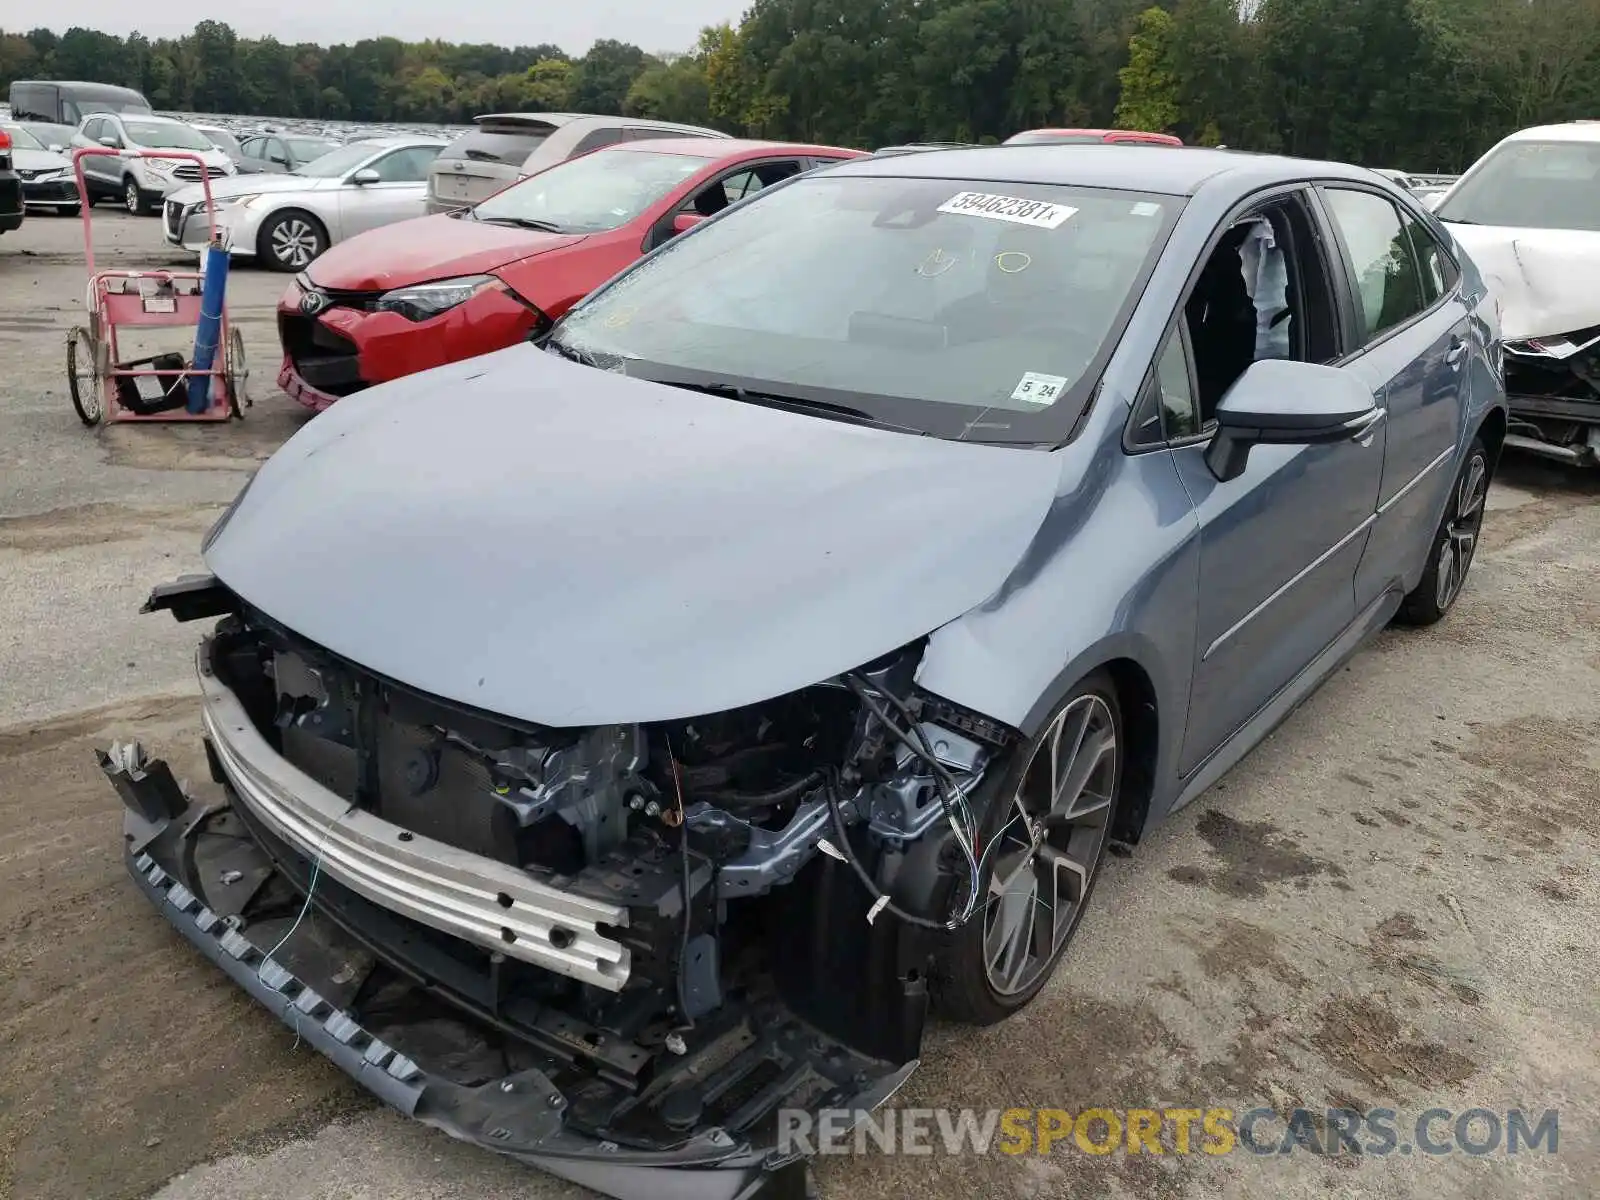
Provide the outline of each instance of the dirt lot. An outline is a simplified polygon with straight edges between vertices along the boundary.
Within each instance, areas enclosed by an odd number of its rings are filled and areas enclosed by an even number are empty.
[[[938,1027],[903,1104],[959,1107],[1391,1107],[1407,1122],[1427,1108],[1560,1109],[1559,1153],[1342,1158],[1082,1154],[827,1158],[818,1171],[824,1198],[957,1197],[1574,1197],[1600,1194],[1600,515],[1600,479],[1515,462],[1497,483],[1483,547],[1459,610],[1433,632],[1384,634],[1237,771],[1109,870],[1073,953],[1050,989],[1022,1018],[983,1033]],[[227,428],[82,430],[65,398],[64,335],[82,311],[77,223],[40,217],[0,243],[0,965],[0,1194],[17,1200],[426,1198],[577,1197],[580,1193],[385,1114],[200,961],[138,896],[119,865],[118,804],[92,764],[91,747],[134,733],[201,779],[188,677],[194,631],[135,613],[149,584],[197,566],[197,538],[254,464],[303,421],[276,389],[272,307],[283,277],[239,269],[230,293],[255,369],[248,420]],[[95,223],[111,263],[170,263],[155,223],[101,209]]]

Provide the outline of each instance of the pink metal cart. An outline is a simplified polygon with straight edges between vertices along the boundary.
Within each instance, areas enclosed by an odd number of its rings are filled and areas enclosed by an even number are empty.
[[[215,211],[206,164],[197,154],[180,151],[130,151],[88,146],[72,152],[80,199],[88,277],[86,296],[87,325],[76,326],[68,333],[67,364],[72,403],[85,426],[125,421],[168,422],[215,422],[243,416],[246,369],[241,335],[230,324],[224,304],[217,350],[209,369],[196,371],[185,356],[174,352],[126,362],[119,355],[117,335],[120,328],[200,326],[203,272],[180,270],[96,270],[91,217],[91,200],[84,175],[83,159],[96,155],[190,160],[199,166],[210,232],[208,253],[227,253],[218,241]],[[188,380],[200,376],[210,377],[207,408],[198,413],[187,411]]]

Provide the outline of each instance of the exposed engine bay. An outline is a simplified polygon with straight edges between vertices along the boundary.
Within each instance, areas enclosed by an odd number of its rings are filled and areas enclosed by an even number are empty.
[[[1509,433],[1518,447],[1575,464],[1600,465],[1600,325],[1560,335],[1505,342],[1504,347],[1506,386],[1511,406]]]
[[[928,969],[937,939],[979,911],[978,789],[1002,764],[1014,731],[915,688],[919,645],[801,691],[733,711],[659,723],[557,730],[510,722],[416,693],[304,642],[205,577],[158,590],[150,603],[185,619],[223,615],[199,654],[211,764],[227,803],[208,807],[176,793],[162,764],[123,748],[102,763],[129,805],[129,853],[142,887],[165,886],[220,936],[218,962],[254,991],[280,975],[294,1006],[392,1054],[418,1092],[399,1106],[455,1133],[620,1195],[580,1163],[630,1152],[673,1155],[682,1167],[730,1156],[773,1170],[772,1128],[784,1107],[871,1109],[915,1067],[928,1001]],[[482,1116],[483,1096],[523,1095],[507,1083],[530,1071],[553,1104],[534,1135],[503,1112]],[[228,962],[230,937],[247,977]]]

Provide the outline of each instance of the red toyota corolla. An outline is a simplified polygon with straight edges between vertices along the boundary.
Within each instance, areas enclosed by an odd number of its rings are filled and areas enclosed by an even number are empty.
[[[591,290],[678,232],[765,187],[819,165],[860,156],[860,150],[786,143],[683,138],[627,142],[556,164],[467,209],[384,226],[335,245],[295,280],[279,302],[278,321],[284,356],[278,383],[290,396],[316,411],[370,385],[513,345],[550,324]]]

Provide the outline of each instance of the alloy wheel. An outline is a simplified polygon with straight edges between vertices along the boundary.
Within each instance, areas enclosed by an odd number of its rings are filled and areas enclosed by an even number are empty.
[[[141,211],[140,192],[135,180],[129,178],[125,183],[124,200],[127,211],[132,214],[139,215]]]
[[[1483,519],[1488,477],[1486,461],[1481,453],[1475,453],[1466,465],[1451,500],[1453,511],[1447,517],[1439,549],[1435,602],[1440,611],[1447,609],[1460,594],[1475,551]]]
[[[983,853],[992,863],[985,908],[983,954],[988,983],[998,994],[1013,995],[1026,991],[1050,969],[1080,918],[1109,828],[1118,782],[1117,723],[1109,706],[1101,696],[1090,692],[1077,698],[1061,712],[1039,738],[1011,803],[1013,813]]]
[[[270,238],[273,255],[283,264],[298,269],[305,267],[315,257],[318,246],[318,234],[309,222],[297,217],[291,217],[279,223],[271,232]]]

